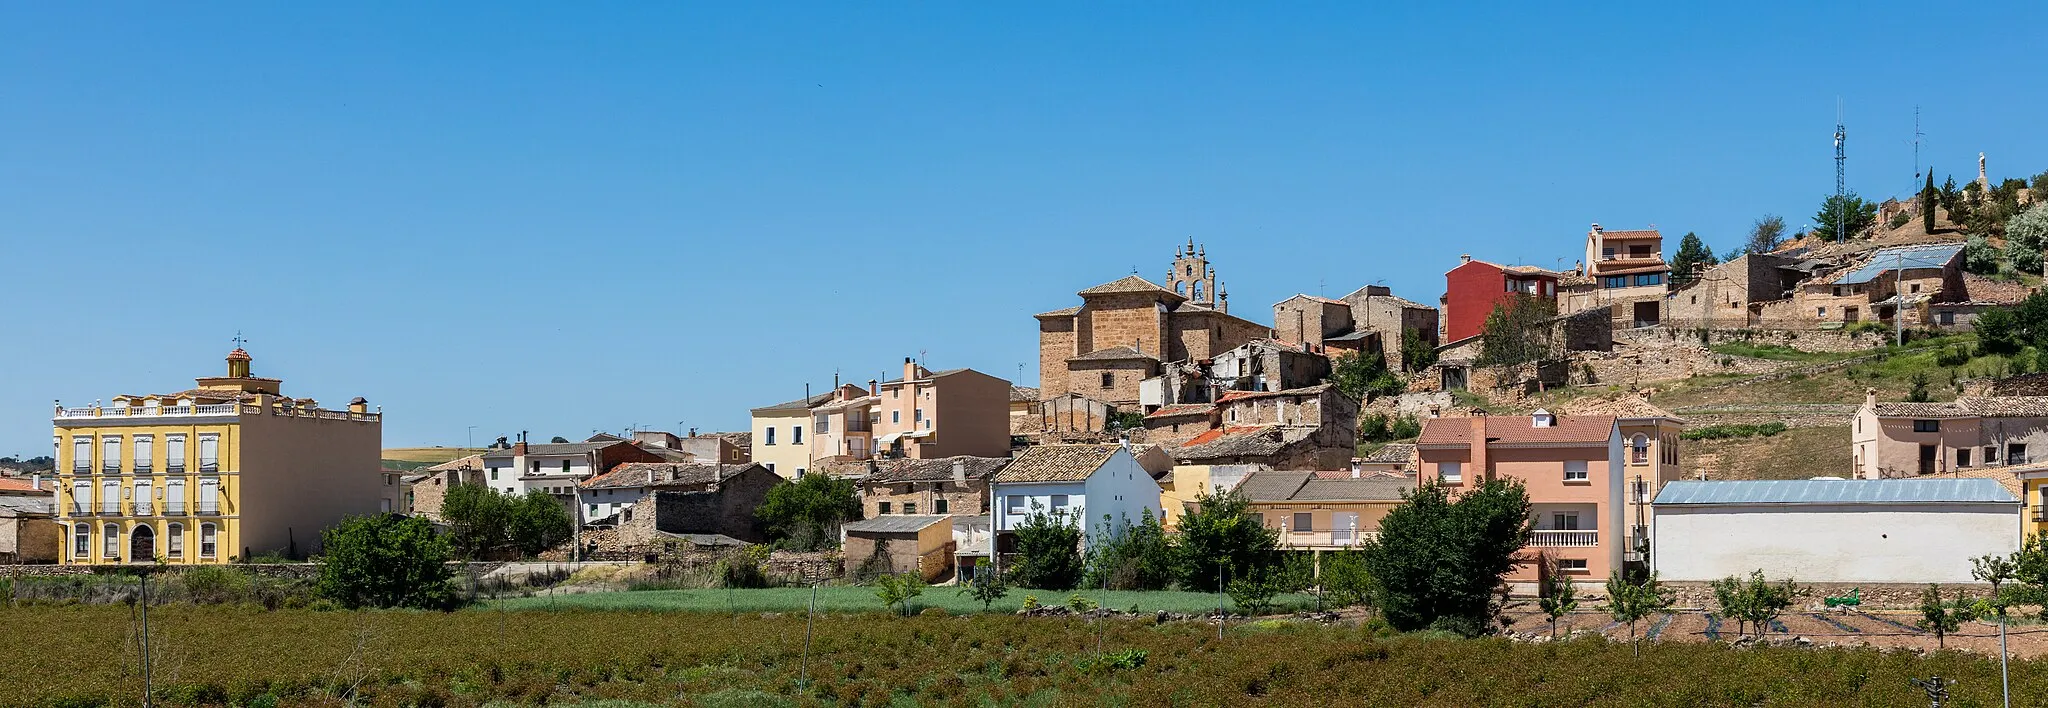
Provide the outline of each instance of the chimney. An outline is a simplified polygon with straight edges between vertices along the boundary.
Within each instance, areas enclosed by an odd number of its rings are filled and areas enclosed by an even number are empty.
[[[1470,471],[1466,473],[1465,479],[1475,484],[1485,478],[1488,463],[1487,446],[1487,417],[1483,411],[1477,411],[1468,419],[1471,427],[1471,435],[1469,461]]]
[[[1360,478],[1362,469],[1362,458],[1352,458],[1350,467],[1351,477],[1354,479]]]
[[[349,412],[356,414],[363,414],[367,413],[368,408],[367,400],[362,397],[356,397],[349,403],[348,408]]]
[[[1877,402],[1877,389],[1870,387],[1866,389],[1866,394],[1865,407],[1874,408]]]
[[[513,446],[512,451],[515,456],[524,456],[528,454],[527,431],[521,431],[518,437],[518,441]]]
[[[1595,234],[1600,234],[1604,233],[1601,225],[1596,222],[1591,224],[1591,232]]]
[[[878,381],[874,379],[870,379],[868,382],[868,396],[878,396]]]
[[[698,437],[697,428],[693,427],[688,428],[688,433],[687,437],[693,438]]]
[[[1441,406],[1433,404],[1428,407],[1428,419],[1437,419],[1441,417]]]
[[[966,467],[964,460],[954,459],[952,466],[952,472],[954,484],[964,487],[967,481],[966,472]]]
[[[918,366],[915,360],[910,357],[905,357],[904,366],[903,380],[907,382],[918,379],[917,370]]]
[[[1472,256],[1469,254],[1461,254],[1460,256],[1461,264],[1468,263],[1472,261]]]

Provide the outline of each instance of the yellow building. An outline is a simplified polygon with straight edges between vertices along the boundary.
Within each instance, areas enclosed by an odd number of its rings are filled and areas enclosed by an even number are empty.
[[[810,409],[831,399],[833,394],[828,392],[788,402],[752,409],[750,454],[752,461],[763,465],[771,471],[787,479],[794,479],[803,475],[811,463],[810,443],[805,439],[805,427],[809,425],[812,417]]]
[[[2007,469],[2023,487],[2021,511],[2023,515],[2022,526],[2028,536],[2037,535],[2048,529],[2048,489],[2048,464],[2036,463]]]
[[[56,408],[53,422],[58,474],[57,518],[65,532],[63,564],[167,563],[174,564],[222,563],[266,552],[309,554],[317,550],[321,532],[349,515],[378,513],[383,477],[368,473],[380,464],[381,416],[358,397],[344,410],[321,409],[313,399],[281,396],[281,380],[251,376],[249,355],[239,347],[227,356],[227,376],[199,378],[195,388],[171,394],[115,396],[108,404]]]

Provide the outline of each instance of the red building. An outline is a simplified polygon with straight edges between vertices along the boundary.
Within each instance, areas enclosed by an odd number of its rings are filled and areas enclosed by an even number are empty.
[[[1443,341],[1450,343],[1479,335],[1488,316],[1513,293],[1521,293],[1556,301],[1559,273],[1530,266],[1505,266],[1472,259],[1471,255],[1462,255],[1462,264],[1446,273],[1446,293],[1444,299],[1445,328]]]

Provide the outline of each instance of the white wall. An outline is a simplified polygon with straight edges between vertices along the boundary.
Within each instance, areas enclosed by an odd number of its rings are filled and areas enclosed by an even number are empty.
[[[645,497],[645,488],[636,487],[628,488],[578,489],[578,502],[582,507],[582,517],[588,522],[608,517],[636,504]],[[593,512],[592,505],[596,507]]]
[[[999,531],[1011,531],[1021,525],[1032,513],[1050,513],[1052,509],[1052,496],[1063,495],[1068,497],[1067,511],[1085,518],[1089,506],[1086,489],[1082,482],[1062,482],[1058,483],[1013,483],[996,485],[992,492],[995,501],[994,518],[995,528]],[[1019,514],[1010,514],[1011,498],[1023,497],[1023,512]]]
[[[1101,533],[1105,514],[1109,517],[1110,528],[1114,529],[1126,521],[1134,525],[1140,522],[1143,512],[1149,509],[1155,519],[1162,517],[1161,488],[1127,449],[1119,449],[1085,482],[1091,512],[1087,520],[1087,532],[1092,536]]]
[[[1655,507],[1653,562],[1664,580],[1705,581],[1762,569],[1768,578],[1817,582],[1920,583],[1971,582],[1969,558],[1989,554],[2006,554],[2018,549],[2022,518],[2014,504],[1872,505],[1838,505]]]

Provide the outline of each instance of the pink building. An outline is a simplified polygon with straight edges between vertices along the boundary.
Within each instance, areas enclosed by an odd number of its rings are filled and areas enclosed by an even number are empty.
[[[836,389],[828,400],[812,407],[811,459],[814,463],[824,460],[865,460],[873,457],[927,459],[956,456],[1009,457],[1010,444],[1009,405],[1011,382],[966,368],[932,372],[906,357],[903,378],[885,382],[870,381],[867,389],[847,384]]]
[[[1616,419],[1610,416],[1559,416],[1540,410],[1530,415],[1429,419],[1416,445],[1420,480],[1438,480],[1456,493],[1493,478],[1520,480],[1528,491],[1535,528],[1520,565],[1506,578],[1511,582],[1530,583],[1536,580],[1535,560],[1540,553],[1558,558],[1561,568],[1584,580],[1599,580],[1620,567],[1629,552],[1624,514],[1624,482],[1623,445]]]

